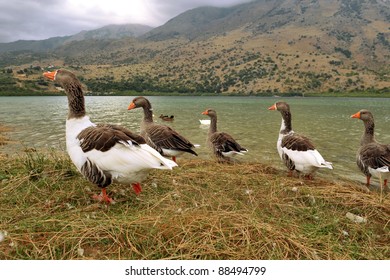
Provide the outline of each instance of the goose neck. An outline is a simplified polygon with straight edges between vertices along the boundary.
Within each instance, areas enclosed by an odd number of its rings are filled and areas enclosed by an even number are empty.
[[[375,125],[373,121],[371,120],[369,120],[364,122],[365,129],[363,134],[361,138],[361,145],[364,145],[370,143],[375,142],[375,138],[374,133]]]
[[[145,106],[143,107],[144,115],[144,122],[153,122],[153,112],[151,107]]]
[[[211,120],[209,130],[209,134],[213,134],[213,133],[217,132],[217,117],[215,116],[211,116],[210,118]]]
[[[292,120],[291,113],[288,111],[281,111],[282,119],[280,131],[280,134],[287,134],[291,132],[292,130]]]
[[[75,118],[81,118],[85,116],[85,102],[84,95],[83,93],[81,84],[77,82],[72,82],[63,86],[67,94],[68,102],[68,108],[69,110],[68,115],[68,119]]]

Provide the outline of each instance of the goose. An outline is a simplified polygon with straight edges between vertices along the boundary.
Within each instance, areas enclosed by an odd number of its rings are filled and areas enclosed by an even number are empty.
[[[219,162],[230,162],[232,157],[239,155],[244,155],[248,150],[240,145],[232,136],[227,133],[223,132],[217,132],[217,112],[213,109],[206,109],[202,114],[210,117],[210,125],[207,140],[208,145],[212,152]]]
[[[174,116],[172,115],[170,116],[161,114],[159,117],[160,118],[164,121],[173,121],[174,120]]]
[[[370,187],[370,180],[372,175],[379,178],[384,180],[384,186],[387,187],[387,183],[390,176],[390,145],[381,144],[376,141],[374,133],[375,124],[374,123],[374,118],[371,112],[365,109],[363,109],[350,116],[352,118],[356,118],[362,120],[364,124],[365,128],[364,132],[361,138],[360,144],[360,148],[358,149],[356,162],[361,171],[366,175],[366,185]]]
[[[101,194],[92,197],[95,199],[109,204],[115,202],[107,195],[106,188],[113,182],[117,182],[125,184],[131,184],[138,195],[141,191],[141,187],[140,183],[147,175],[149,170],[154,169],[171,169],[178,165],[172,161],[163,157],[155,150],[147,144],[144,138],[119,125],[107,124],[94,124],[86,114],[84,97],[81,83],[75,75],[75,74],[65,69],[58,70],[44,73],[45,77],[61,85],[64,89],[66,93],[68,101],[68,116],[66,122],[66,143],[67,151],[72,161],[80,173],[87,179],[102,189]]]
[[[205,125],[206,126],[210,125],[211,121],[211,120],[204,119],[200,119],[199,121],[201,125]]]
[[[326,168],[333,169],[332,163],[324,160],[324,159],[314,146],[311,140],[305,136],[297,134],[292,130],[290,106],[285,102],[277,102],[272,106],[267,109],[270,110],[278,110],[282,116],[281,126],[277,143],[277,149],[281,159],[289,170],[289,176],[292,176],[293,169],[305,175],[307,178],[312,179],[312,174],[319,168]]]
[[[150,101],[146,98],[141,96],[133,99],[129,106],[128,105],[128,110],[132,110],[136,108],[143,108],[144,116],[143,120],[141,123],[141,135],[145,138],[147,143],[152,147],[158,151],[164,156],[171,157],[174,162],[176,162],[176,157],[181,155],[184,153],[189,153],[197,156],[197,153],[192,149],[196,147],[192,143],[169,126],[158,124],[153,122],[153,118],[152,107]]]

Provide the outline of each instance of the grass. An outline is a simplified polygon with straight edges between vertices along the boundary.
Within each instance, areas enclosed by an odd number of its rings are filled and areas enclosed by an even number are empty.
[[[10,127],[3,125],[0,122],[0,146],[5,144],[10,143],[10,141],[6,135],[3,135],[6,133],[12,130]]]
[[[143,192],[137,197],[130,186],[114,184],[107,189],[117,203],[109,206],[92,201],[91,196],[100,190],[81,177],[65,153],[58,151],[38,151],[31,149],[20,155],[5,157],[0,167],[0,231],[4,239],[0,244],[0,259],[217,259],[390,259],[389,241],[390,203],[389,193],[385,193],[381,200],[379,192],[366,192],[361,187],[359,182],[335,182],[317,178],[311,181],[286,177],[286,172],[257,163],[241,163],[230,165],[195,159],[179,159],[179,167],[171,171],[153,170],[143,184]],[[367,222],[359,224],[345,218],[348,212],[367,218]]]

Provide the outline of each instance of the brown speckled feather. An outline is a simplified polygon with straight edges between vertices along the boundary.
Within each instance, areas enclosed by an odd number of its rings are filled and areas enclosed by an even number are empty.
[[[164,155],[162,149],[179,151],[190,153],[197,156],[197,153],[191,149],[196,147],[188,140],[177,132],[171,128],[165,125],[157,124],[153,122],[153,118],[152,107],[150,101],[144,97],[140,96],[133,99],[132,103],[129,106],[129,110],[136,108],[143,108],[144,114],[144,118],[141,124],[141,134],[145,139],[150,146],[157,150],[160,154]]]
[[[360,148],[358,152],[357,164],[363,173],[367,175],[369,174],[368,167],[375,169],[387,166],[390,168],[390,146],[382,144],[375,142],[364,145]]]
[[[301,151],[314,150],[315,148],[313,144],[310,139],[305,136],[293,133],[292,134],[286,135],[283,137],[282,142],[281,144],[282,148],[286,148],[290,150],[297,151]]]
[[[145,125],[145,137],[150,146],[154,147],[158,150],[165,149],[173,149],[187,152],[192,154],[197,155],[197,153],[191,149],[195,147],[191,142],[171,128],[167,126],[153,123],[149,123]]]
[[[212,134],[211,134],[209,138],[210,143],[211,143],[214,154],[218,156],[222,156],[222,153],[226,153],[234,151],[236,152],[240,152],[247,151],[247,150],[237,143],[233,137],[226,133],[222,132],[216,132]]]
[[[95,127],[89,127],[83,130],[77,137],[80,141],[80,145],[84,153],[95,149],[103,152],[107,151],[115,145],[121,141],[127,142],[129,141],[135,145],[144,144],[146,143],[143,137],[140,136],[123,127],[115,125],[104,124],[100,124]]]

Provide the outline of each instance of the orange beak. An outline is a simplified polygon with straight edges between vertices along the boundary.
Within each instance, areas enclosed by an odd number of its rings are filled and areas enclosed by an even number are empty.
[[[276,105],[275,103],[273,106],[272,104],[272,106],[267,109],[269,110],[277,110]]]
[[[133,102],[128,106],[128,110],[132,110],[132,109],[136,108],[136,106],[134,102]]]
[[[207,110],[201,113],[204,115],[208,115],[208,111]]]
[[[57,71],[54,71],[50,72],[46,72],[42,75],[45,77],[53,81],[54,81],[57,73]]]
[[[351,118],[356,118],[360,119],[360,112],[358,112],[352,115],[351,114]]]

